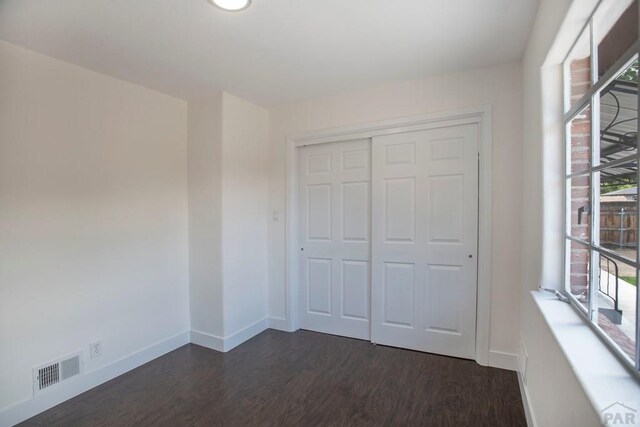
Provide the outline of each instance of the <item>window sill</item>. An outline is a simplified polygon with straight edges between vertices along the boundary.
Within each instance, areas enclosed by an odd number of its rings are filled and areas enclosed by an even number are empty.
[[[533,291],[532,296],[556,340],[568,361],[579,382],[597,413],[613,403],[618,402],[640,401],[640,383],[634,376],[609,349],[571,306],[558,300],[555,296],[545,292]]]

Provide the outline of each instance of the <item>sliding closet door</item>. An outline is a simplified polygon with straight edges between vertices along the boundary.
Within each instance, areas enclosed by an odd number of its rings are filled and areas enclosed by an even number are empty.
[[[372,138],[372,341],[381,344],[471,359],[475,357],[477,270],[478,172],[478,130],[476,125],[465,125]]]
[[[370,339],[370,184],[371,163],[370,140],[355,141],[313,145],[300,148],[299,202],[300,288],[300,322],[303,329],[363,339]]]

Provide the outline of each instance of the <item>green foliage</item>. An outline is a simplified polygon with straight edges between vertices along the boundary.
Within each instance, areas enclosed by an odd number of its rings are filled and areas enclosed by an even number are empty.
[[[637,186],[637,184],[634,179],[634,181],[633,182],[629,181],[629,183],[618,182],[614,183],[605,183],[601,184],[600,189],[601,194],[606,194],[618,190],[632,188]]]
[[[635,276],[620,276],[620,280],[621,279],[630,284],[634,286],[637,286],[637,280]]]
[[[639,81],[638,77],[639,73],[639,64],[638,60],[636,60],[624,71],[616,78],[619,80],[629,81],[633,82],[637,82]]]

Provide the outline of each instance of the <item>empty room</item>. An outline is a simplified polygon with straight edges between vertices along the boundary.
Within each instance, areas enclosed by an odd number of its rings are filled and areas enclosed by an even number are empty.
[[[640,20],[638,0],[0,0],[0,426],[524,426],[535,427],[640,426],[640,340],[638,151]]]

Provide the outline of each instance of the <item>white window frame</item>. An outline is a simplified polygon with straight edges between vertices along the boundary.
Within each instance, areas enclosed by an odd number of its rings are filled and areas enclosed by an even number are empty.
[[[630,260],[599,245],[599,216],[595,205],[600,197],[600,187],[597,172],[607,168],[635,161],[640,165],[640,149],[634,154],[621,159],[601,164],[599,147],[600,135],[600,126],[599,107],[601,91],[640,55],[640,38],[638,38],[619,60],[598,80],[598,56],[594,20],[594,16],[604,2],[600,2],[572,45],[563,61],[564,114],[563,127],[563,150],[564,154],[563,171],[563,224],[564,236],[563,243],[564,293],[569,297],[570,303],[586,322],[633,374],[640,379],[640,288],[636,293],[636,349],[635,360],[631,360],[609,336],[597,326],[598,306],[598,269],[593,266],[599,266],[598,252],[618,261],[635,266],[636,270],[636,277],[640,279],[640,243],[637,247],[637,260]],[[591,190],[590,197],[590,229],[589,238],[587,242],[571,236],[571,227],[570,212],[571,188],[567,185],[569,179],[585,175],[589,177]],[[571,107],[570,100],[570,70],[568,65],[572,51],[585,32],[589,33],[591,59],[591,86],[582,97]],[[572,120],[584,110],[590,104],[590,114],[591,129],[590,148],[590,160],[588,168],[572,174],[571,165],[571,142],[567,130]],[[589,279],[589,300],[587,309],[570,291],[569,268],[571,241],[579,244],[589,251],[590,262]],[[637,206],[640,214],[640,196],[638,197]],[[639,216],[638,230],[640,233],[640,215]],[[640,185],[640,170],[637,181]],[[638,109],[640,113],[640,100]]]

